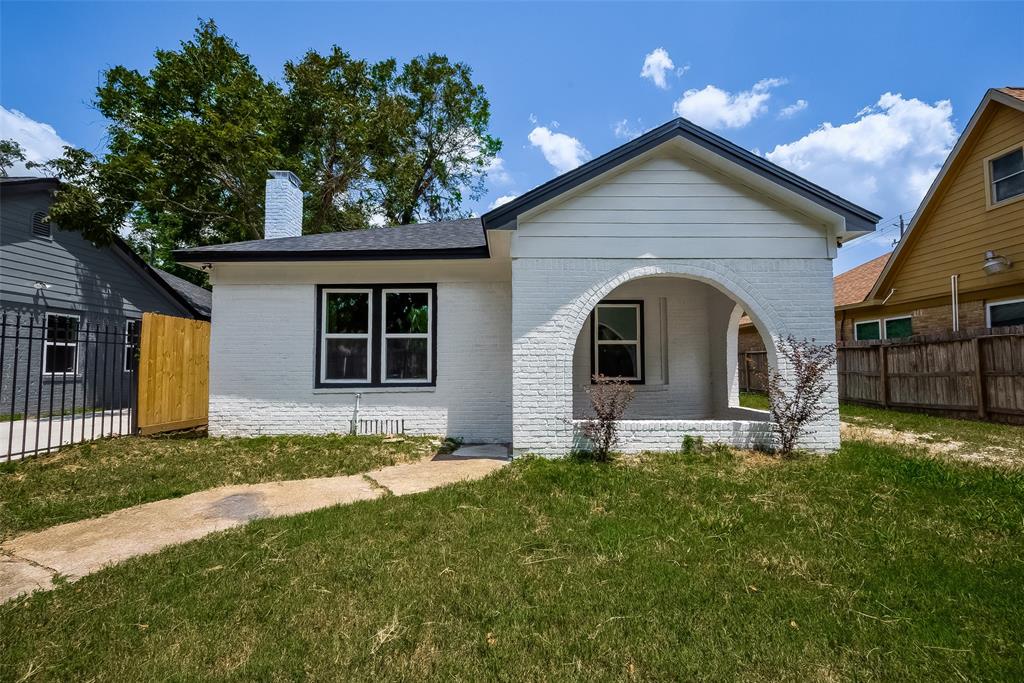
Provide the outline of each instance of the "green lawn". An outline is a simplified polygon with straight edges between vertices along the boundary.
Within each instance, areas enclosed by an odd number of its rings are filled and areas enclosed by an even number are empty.
[[[522,459],[484,480],[406,497],[390,497],[283,519],[265,520],[114,567],[70,585],[0,606],[0,680],[272,680],[289,679],[410,680],[862,680],[1020,680],[1024,665],[1024,478],[1017,472],[945,462],[866,442],[847,442],[837,456],[779,461],[762,455],[652,456],[629,465]]]
[[[55,453],[0,465],[0,539],[21,532],[95,516],[140,503],[179,496],[222,485],[352,474],[404,461],[436,451],[436,440],[422,437],[406,438],[399,442],[385,442],[383,437],[330,436],[326,437],[264,437],[239,439],[122,437],[82,444]]]
[[[840,405],[840,419],[854,425],[897,432],[911,432],[923,435],[922,443],[948,441],[954,441],[962,444],[964,450],[979,449],[1001,449],[1024,465],[1024,427],[1004,424],[931,416],[922,414],[876,408],[853,404],[844,403]],[[764,394],[743,392],[740,396],[741,406],[768,410],[768,400]]]

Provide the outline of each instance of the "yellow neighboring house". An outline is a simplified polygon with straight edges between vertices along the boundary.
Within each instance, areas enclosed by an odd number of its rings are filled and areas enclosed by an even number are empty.
[[[989,89],[925,196],[906,233],[863,301],[836,305],[837,337],[842,340],[865,340],[936,334],[966,329],[1024,324],[1024,88]]]
[[[891,339],[979,328],[1024,325],[1024,86],[989,89],[939,172],[895,251],[877,258],[835,278],[836,337],[841,341]],[[740,323],[739,351],[763,350],[764,345],[746,316]]]

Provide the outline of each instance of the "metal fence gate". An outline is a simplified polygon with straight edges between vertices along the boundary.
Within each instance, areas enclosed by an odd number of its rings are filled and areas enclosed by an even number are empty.
[[[136,432],[137,378],[137,354],[140,326],[138,321],[124,321],[118,324],[92,323],[73,315],[35,315],[27,313],[1,313],[0,318],[0,462],[15,460],[38,453],[47,453],[65,445],[103,437],[130,434]]]

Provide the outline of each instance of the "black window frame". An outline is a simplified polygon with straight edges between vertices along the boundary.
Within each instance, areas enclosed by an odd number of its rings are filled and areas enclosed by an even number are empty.
[[[379,283],[365,284],[342,283],[338,284],[317,284],[315,290],[314,388],[323,389],[393,388],[398,389],[416,387],[436,387],[438,373],[437,360],[438,302],[437,283]],[[322,373],[323,310],[324,290],[368,290],[370,294],[370,312],[368,345],[369,381],[324,381]],[[383,381],[383,335],[384,291],[392,292],[397,291],[429,290],[430,296],[429,364],[430,368],[428,379],[419,381],[407,381],[399,380]]]
[[[43,349],[41,361],[41,375],[45,378],[51,379],[57,377],[75,377],[79,375],[80,348],[82,316],[76,313],[65,312],[57,310],[46,310],[43,317]],[[74,349],[73,362],[73,370],[55,370],[47,367],[49,355],[47,349],[57,346]],[[52,330],[56,333],[64,333],[65,339],[50,339],[51,328],[49,322],[51,317],[58,318],[75,319],[74,329],[67,322],[62,326],[55,324]]]
[[[603,305],[631,305],[638,307],[638,355],[637,362],[639,370],[639,377],[635,379],[624,379],[626,383],[643,386],[646,382],[645,324],[644,299],[607,299],[599,302],[591,312],[590,319],[591,331],[590,346],[590,383],[594,385],[597,368],[597,316],[598,308]],[[610,377],[607,379],[620,379]]]

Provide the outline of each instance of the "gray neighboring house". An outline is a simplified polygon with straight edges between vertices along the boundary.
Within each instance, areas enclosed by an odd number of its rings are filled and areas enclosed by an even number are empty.
[[[48,177],[0,178],[0,311],[6,314],[7,326],[4,334],[3,375],[0,387],[0,414],[21,413],[29,415],[47,411],[51,399],[68,407],[121,407],[130,392],[126,385],[131,375],[126,355],[131,346],[129,339],[145,311],[196,319],[209,320],[212,300],[210,292],[187,281],[149,266],[119,237],[110,246],[96,247],[77,232],[63,230],[44,221],[59,181]],[[20,318],[22,324],[17,372],[14,366],[15,320]],[[104,377],[103,388],[84,387],[86,375]],[[28,320],[35,328],[33,345],[26,342]],[[107,367],[100,367],[97,357],[105,359]]]

